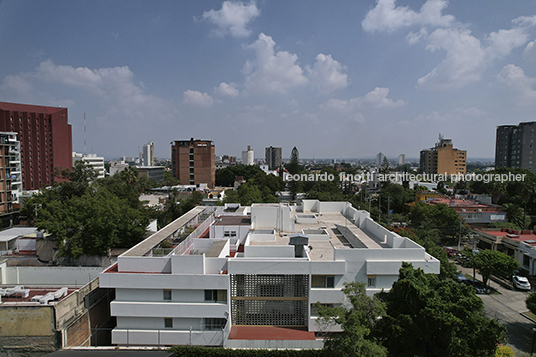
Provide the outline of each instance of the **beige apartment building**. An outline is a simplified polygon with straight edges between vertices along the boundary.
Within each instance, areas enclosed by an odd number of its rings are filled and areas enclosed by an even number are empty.
[[[422,173],[431,174],[448,174],[446,175],[462,174],[466,174],[466,166],[467,154],[465,150],[460,150],[453,148],[452,139],[445,139],[440,134],[439,141],[433,148],[422,150],[420,153],[420,168]]]

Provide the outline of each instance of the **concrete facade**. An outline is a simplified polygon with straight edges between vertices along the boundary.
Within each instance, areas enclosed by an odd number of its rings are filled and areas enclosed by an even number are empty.
[[[172,173],[174,177],[178,178],[181,184],[185,184],[196,185],[206,183],[210,189],[215,187],[215,148],[212,141],[204,140],[196,140],[192,139],[188,141],[176,141],[172,143],[172,151],[171,155],[172,167]]]
[[[249,144],[246,151],[242,151],[242,164],[245,165],[254,165],[254,152],[252,148]]]
[[[97,174],[97,179],[105,177],[104,157],[99,157],[95,154],[85,154],[77,153],[73,152],[73,165],[77,161],[82,161],[93,168]]]
[[[535,138],[536,122],[525,122],[518,125],[506,125],[497,127],[496,136],[495,168],[505,167],[529,169],[532,173],[536,172],[536,162],[533,158],[534,142]]]
[[[274,147],[270,146],[271,147],[265,148],[265,160],[269,170],[277,170],[282,164],[282,148],[278,147]]]
[[[22,177],[20,155],[20,143],[17,139],[17,133],[11,132],[0,132],[0,214],[16,211],[20,209],[19,197],[22,193]]]
[[[119,345],[149,345],[185,344],[240,347],[257,346],[308,348],[322,347],[318,340],[289,341],[268,341],[262,338],[255,342],[231,338],[233,329],[240,325],[257,326],[299,326],[309,332],[340,331],[340,327],[318,323],[313,307],[316,302],[337,306],[348,303],[341,290],[346,282],[360,281],[367,285],[367,295],[390,289],[403,262],[409,262],[428,273],[439,273],[439,261],[426,253],[423,247],[386,229],[374,222],[366,211],[358,211],[346,202],[321,202],[314,200],[304,200],[302,206],[291,206],[284,204],[255,204],[249,209],[241,210],[244,219],[249,219],[251,224],[217,225],[225,211],[225,207],[197,207],[165,228],[168,233],[152,236],[129,251],[118,257],[118,262],[100,274],[101,286],[116,290],[116,298],[111,304],[111,314],[117,318],[117,326],[112,333],[112,343]],[[152,250],[163,240],[174,235],[190,222],[202,216],[208,217],[195,231],[166,256],[152,256]],[[231,228],[236,228],[236,237],[230,237]],[[235,210],[233,219],[240,219],[241,215]],[[207,236],[201,232],[210,232],[209,238],[199,238]]]
[[[20,152],[23,183],[23,190],[32,190],[50,185],[54,179],[54,171],[56,167],[64,169],[72,168],[72,131],[71,126],[68,122],[67,108],[50,107],[0,102],[0,131],[9,132],[16,132],[21,143]]]
[[[422,173],[431,174],[448,174],[446,175],[462,174],[466,174],[466,163],[467,155],[466,151],[453,148],[452,139],[444,139],[441,135],[434,148],[423,150],[420,153],[420,168]]]

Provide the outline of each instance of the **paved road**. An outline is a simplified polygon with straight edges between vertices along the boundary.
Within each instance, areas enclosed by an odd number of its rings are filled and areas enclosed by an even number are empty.
[[[483,300],[486,314],[490,317],[497,318],[499,322],[507,327],[508,346],[512,348],[517,356],[526,356],[530,355],[533,335],[532,330],[535,325],[532,321],[520,314],[528,310],[524,304],[529,292],[513,290],[507,289],[492,281],[490,287],[498,292],[488,295],[479,295]],[[458,269],[465,273],[472,274],[472,269],[464,268],[457,264]],[[480,274],[476,274],[477,279],[482,280]]]

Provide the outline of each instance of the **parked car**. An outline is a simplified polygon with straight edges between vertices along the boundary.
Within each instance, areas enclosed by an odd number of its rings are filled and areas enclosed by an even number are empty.
[[[467,280],[467,279],[464,274],[460,271],[459,270],[456,274],[456,279],[458,283],[460,283],[465,280]]]
[[[477,294],[489,294],[490,292],[490,290],[481,282],[475,280],[465,279],[466,280],[462,280],[461,283],[471,286],[475,289]]]
[[[448,257],[455,257],[459,252],[458,250],[451,248],[445,248],[445,252],[447,253]]]
[[[522,276],[514,275],[513,278],[512,277],[514,287],[521,290],[531,290],[531,286],[530,283],[527,278]]]

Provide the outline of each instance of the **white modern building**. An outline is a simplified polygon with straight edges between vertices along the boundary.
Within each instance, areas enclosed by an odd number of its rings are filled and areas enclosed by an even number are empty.
[[[105,176],[104,157],[99,157],[95,154],[84,154],[73,152],[73,166],[76,161],[83,161],[87,164],[91,166],[97,173],[97,179],[106,177]]]
[[[154,166],[154,143],[152,142],[148,142],[147,144],[143,145],[142,152],[142,165],[145,166]]]
[[[248,151],[242,151],[242,164],[245,165],[254,165],[254,152],[252,148],[252,146],[248,145],[247,150]]]
[[[401,166],[405,164],[405,154],[400,154],[398,157],[398,165]]]
[[[320,348],[324,344],[320,332],[339,331],[341,327],[320,323],[314,307],[317,302],[331,306],[339,306],[346,303],[342,289],[346,282],[358,281],[366,284],[368,295],[389,289],[397,279],[402,262],[408,262],[428,273],[439,273],[440,263],[415,242],[388,230],[374,222],[366,211],[355,210],[349,202],[320,202],[316,200],[303,200],[301,207],[282,204],[254,204],[250,207],[206,207],[198,206],[120,256],[117,262],[100,274],[100,287],[115,289],[116,297],[111,304],[111,315],[116,317],[117,324],[112,333],[112,343],[118,345],[202,345],[244,348]],[[181,242],[169,251],[159,246],[165,239]],[[184,239],[185,233],[195,227],[194,231]]]

